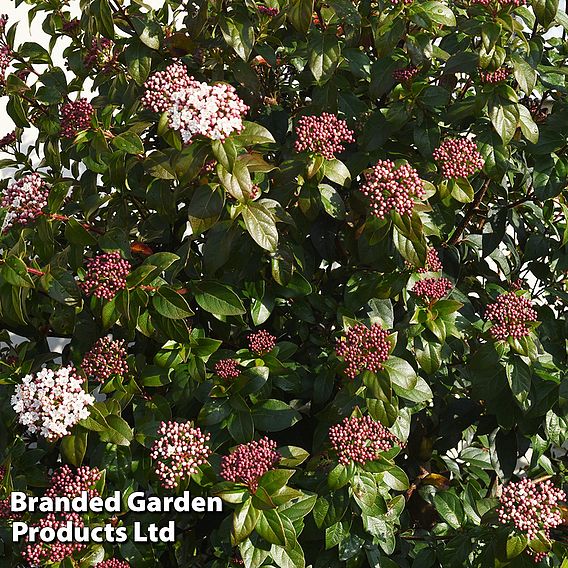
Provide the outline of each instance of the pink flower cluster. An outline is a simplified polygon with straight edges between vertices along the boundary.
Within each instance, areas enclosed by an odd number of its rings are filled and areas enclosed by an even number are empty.
[[[17,131],[12,131],[0,139],[0,150],[1,150],[15,143],[17,139],[16,132]]]
[[[417,270],[418,273],[435,272],[442,272],[443,266],[440,260],[436,249],[429,248],[427,252],[426,264],[425,267],[419,268]]]
[[[561,525],[563,521],[562,512],[559,507],[560,502],[567,500],[565,492],[555,487],[551,480],[536,482],[529,479],[524,479],[518,482],[510,482],[503,489],[500,499],[501,506],[498,510],[499,521],[504,524],[513,523],[518,530],[526,534],[529,541],[535,539],[539,531],[543,532],[546,537],[550,539],[550,529]],[[542,553],[533,553],[535,561],[539,561],[546,555]]]
[[[102,383],[114,376],[123,376],[128,374],[129,370],[127,362],[127,353],[124,340],[117,340],[113,341],[110,337],[103,337],[96,341],[91,350],[86,353],[81,364],[81,367],[89,379],[93,379]]]
[[[527,322],[533,322],[537,320],[537,312],[533,309],[531,300],[513,292],[508,292],[499,296],[494,304],[487,306],[484,316],[494,324],[490,331],[494,339],[506,341],[509,337],[517,339],[529,335],[530,330],[527,326]]]
[[[501,7],[507,6],[511,6],[518,7],[525,4],[527,0],[471,0],[471,3],[480,5],[487,6],[491,5],[494,1]]]
[[[211,85],[198,81],[188,75],[185,66],[176,63],[152,75],[145,84],[146,90],[141,103],[147,108],[156,112],[168,112],[170,127],[180,132],[185,143],[189,144],[195,136],[201,135],[214,140],[223,140],[235,132],[240,132],[243,128],[243,117],[250,108],[239,98],[233,85],[222,83]]]
[[[265,330],[263,329],[253,333],[248,336],[249,348],[253,353],[260,356],[268,353],[275,347],[277,338]]]
[[[0,499],[0,521],[4,521],[17,520],[21,518],[21,513],[17,513],[12,511],[10,503],[10,495],[4,499]]]
[[[259,13],[262,14],[272,17],[278,16],[279,12],[280,11],[276,8],[272,8],[262,5],[258,5],[257,8]]]
[[[80,30],[80,22],[78,18],[74,18],[72,19],[63,21],[62,29],[64,33],[66,33],[70,35],[74,35],[76,32]]]
[[[115,44],[113,40],[105,38],[93,38],[90,46],[84,59],[84,66],[91,69],[99,69],[103,71],[108,71],[116,65],[118,55],[115,51]]]
[[[95,488],[96,483],[100,480],[102,473],[96,468],[91,468],[87,466],[78,467],[74,473],[68,465],[63,465],[51,475],[50,485],[45,494],[48,497],[63,496],[71,498],[77,497],[81,495],[84,490],[88,493],[89,499],[99,495],[99,493]]]
[[[150,455],[156,462],[155,472],[160,479],[162,486],[167,489],[175,489],[179,484],[180,480],[185,479],[198,472],[198,468],[207,461],[211,451],[207,443],[210,438],[210,434],[205,434],[198,428],[194,428],[191,422],[169,422],[162,422],[158,432],[160,436],[153,444]]]
[[[27,545],[22,552],[24,559],[32,566],[39,566],[46,562],[54,563],[59,562],[72,555],[83,550],[86,545],[78,542],[61,542],[56,540],[50,543],[38,541]],[[76,527],[84,527],[84,523],[79,515],[75,513],[62,513],[58,519],[55,514],[49,514],[34,525],[43,529],[49,527],[55,531],[66,526],[70,522]]]
[[[112,299],[118,292],[126,287],[126,278],[131,270],[131,265],[127,260],[123,259],[118,251],[101,254],[87,261],[87,266],[85,278],[78,284],[85,294],[108,300]]]
[[[345,372],[348,377],[353,379],[364,370],[368,370],[372,372],[377,372],[383,368],[383,364],[389,357],[391,346],[388,340],[388,331],[384,329],[378,324],[374,324],[369,328],[361,324],[356,324],[347,329],[346,336],[339,339],[336,346],[336,352],[338,356],[343,358],[348,365]]]
[[[509,68],[505,67],[501,67],[494,71],[487,71],[479,70],[479,74],[481,82],[487,84],[497,84],[506,81],[509,76],[511,72]]]
[[[263,437],[262,439],[237,446],[237,448],[227,456],[222,458],[220,474],[223,479],[236,483],[244,483],[252,493],[258,488],[258,481],[260,477],[270,470],[275,468],[281,459],[281,454],[276,451],[277,445],[275,441],[271,440],[267,437]]]
[[[94,110],[91,104],[84,98],[77,101],[65,103],[61,110],[61,135],[65,138],[73,138],[81,131],[89,128]]]
[[[536,98],[532,97],[524,97],[520,102],[527,107],[534,121],[538,124],[545,122],[548,116],[549,109],[543,106],[542,105],[542,101]]]
[[[444,297],[452,290],[453,286],[450,280],[446,278],[427,278],[417,281],[412,290],[417,296],[429,302],[436,301]]]
[[[374,420],[369,416],[346,418],[341,423],[331,427],[329,431],[329,438],[333,448],[337,453],[339,462],[346,465],[352,462],[363,464],[376,460],[380,452],[387,451],[395,445],[401,445],[400,441],[379,422]]]
[[[11,404],[18,417],[20,424],[26,427],[29,434],[38,434],[52,442],[70,433],[72,427],[78,422],[87,418],[90,414],[89,406],[94,404],[95,398],[83,390],[84,379],[78,375],[72,365],[54,370],[45,368],[34,375],[26,375],[15,388],[15,393],[11,398]]]
[[[444,178],[449,179],[466,178],[483,168],[484,164],[484,160],[477,148],[476,143],[467,138],[451,138],[442,142],[440,146],[433,151],[433,157],[438,162],[441,167]]]
[[[371,214],[383,220],[390,211],[395,211],[402,215],[410,215],[414,207],[414,198],[421,198],[425,194],[423,183],[416,170],[406,163],[396,168],[395,163],[389,160],[379,160],[371,170],[365,173],[365,182],[360,189],[362,193],[370,199]]]
[[[12,61],[12,52],[11,48],[7,45],[0,45],[0,87],[4,86],[6,82],[7,71]]]
[[[96,564],[94,568],[131,568],[130,564],[124,560],[120,560],[113,558],[114,559],[109,559],[102,562]]]
[[[4,232],[8,230],[15,224],[19,224],[25,226],[31,223],[35,219],[42,214],[42,209],[47,205],[49,191],[38,173],[31,173],[24,176],[19,180],[11,184],[6,190],[2,196],[0,203],[0,207],[8,209],[0,232]]]
[[[419,72],[419,69],[413,65],[409,65],[409,66],[402,68],[394,70],[392,74],[393,79],[398,82],[402,84],[406,84],[410,83]]]
[[[219,361],[215,364],[215,373],[220,377],[226,380],[235,379],[239,377],[241,373],[239,366],[239,362],[234,359],[229,358],[227,359],[223,359]]]
[[[344,144],[354,142],[353,136],[354,132],[349,129],[345,121],[332,114],[325,112],[318,116],[313,115],[303,116],[299,119],[295,130],[297,138],[294,147],[296,152],[300,152],[307,151],[320,154],[326,159],[330,160],[334,159],[336,155],[344,151]]]

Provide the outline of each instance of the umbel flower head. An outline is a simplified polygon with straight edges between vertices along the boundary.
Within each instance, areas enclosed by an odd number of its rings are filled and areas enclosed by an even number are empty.
[[[345,418],[342,422],[329,428],[329,437],[332,447],[337,453],[339,462],[346,465],[352,462],[358,463],[363,465],[368,462],[376,460],[380,452],[387,451],[395,445],[402,445],[398,438],[389,431],[379,422],[368,416]]]
[[[82,466],[77,468],[75,472],[67,465],[63,465],[52,474],[49,487],[44,495],[49,497],[62,496],[72,498],[80,496],[84,490],[88,493],[89,499],[99,495],[99,493],[95,488],[96,483],[100,480],[102,474],[96,467]]]
[[[411,83],[415,76],[419,73],[419,69],[413,65],[409,65],[409,66],[402,68],[397,69],[393,71],[392,76],[395,81],[404,85]]]
[[[86,274],[84,280],[79,283],[80,288],[88,295],[90,295],[108,300],[112,299],[118,292],[126,287],[126,278],[131,270],[131,265],[127,260],[123,259],[118,251],[101,254],[87,261]]]
[[[60,562],[85,548],[85,544],[77,542],[62,542],[56,540],[52,542],[44,542],[40,540],[36,540],[35,542],[27,544],[23,550],[22,555],[27,562],[33,567],[42,565],[46,562]],[[60,528],[66,527],[69,522],[75,527],[84,527],[83,519],[76,513],[63,513],[57,516],[51,513],[32,526],[43,528],[50,527],[56,531]]]
[[[30,374],[24,377],[21,384],[16,385],[14,394],[11,398],[11,405],[17,414],[20,424],[26,427],[29,434],[39,434],[51,442],[69,434],[73,426],[79,421],[87,418],[90,414],[89,406],[94,403],[94,397],[83,390],[84,379],[78,375],[72,365],[54,370],[45,368],[34,375]]]
[[[397,167],[394,162],[387,160],[379,160],[370,170],[365,173],[365,181],[359,190],[370,199],[371,214],[383,220],[389,212],[396,211],[402,216],[411,214],[415,203],[415,199],[419,199],[425,195],[423,183],[416,170],[408,164],[403,164]]]
[[[95,568],[131,568],[130,564],[124,560],[120,560],[114,558],[105,560],[95,565]]]
[[[376,323],[369,328],[362,324],[355,324],[348,329],[345,336],[341,338],[337,341],[336,350],[337,355],[343,358],[347,365],[345,372],[348,377],[353,379],[364,370],[376,372],[383,368],[383,364],[389,357],[391,346],[388,340],[388,331],[384,329]]]
[[[313,115],[307,116],[303,116],[299,119],[295,130],[297,138],[294,147],[296,152],[308,151],[320,154],[325,158],[329,160],[334,159],[336,155],[344,151],[344,144],[354,142],[353,136],[354,132],[349,129],[345,121],[332,114],[325,112],[318,116]]]
[[[92,105],[84,98],[77,101],[71,101],[62,106],[61,111],[61,136],[65,138],[74,138],[79,132],[89,128],[91,123],[91,119],[94,112]]]
[[[485,71],[480,69],[479,72],[480,82],[487,84],[497,84],[506,81],[512,71],[506,67],[501,67],[494,71]]]
[[[477,148],[476,143],[467,138],[452,138],[444,140],[439,147],[434,150],[433,156],[442,169],[442,174],[445,179],[452,179],[465,178],[482,169],[484,165],[484,160]]]
[[[210,438],[210,434],[205,434],[198,428],[193,426],[191,422],[181,422],[168,421],[162,422],[158,432],[160,436],[153,444],[150,455],[156,461],[155,472],[158,476],[163,487],[169,489],[176,488],[179,484],[180,480],[187,479],[192,475],[198,472],[198,468],[206,462],[212,451],[207,444]]]
[[[446,296],[453,288],[452,282],[446,278],[427,278],[417,281],[412,290],[417,296],[426,301],[430,302],[438,300]]]
[[[260,356],[268,353],[275,347],[277,338],[265,330],[263,329],[253,333],[248,336],[249,348],[253,353]]]
[[[228,358],[218,361],[215,365],[215,373],[220,377],[226,380],[235,379],[239,377],[241,373],[239,366],[239,362],[234,359]]]
[[[228,455],[222,458],[220,474],[223,479],[236,483],[242,483],[246,485],[252,493],[258,489],[258,481],[260,477],[270,470],[275,468],[281,459],[281,454],[276,451],[277,445],[275,441],[271,440],[267,437],[264,437],[259,440],[240,445]]]
[[[510,482],[503,489],[500,499],[500,507],[498,511],[499,521],[504,524],[512,523],[518,531],[525,533],[529,541],[535,539],[540,531],[548,538],[550,537],[550,529],[561,525],[563,521],[562,513],[559,507],[560,502],[567,500],[565,492],[555,487],[551,480],[541,481],[535,481],[528,479],[524,479],[518,482]],[[546,554],[543,553],[533,553],[536,561],[540,561]]]
[[[145,84],[146,90],[141,103],[147,108],[156,112],[167,112],[171,128],[180,132],[184,143],[189,144],[195,136],[199,135],[216,140],[223,140],[232,134],[243,130],[243,117],[250,108],[240,98],[232,85],[222,83],[211,85],[197,81],[188,75],[186,69],[183,65],[176,63],[159,72],[154,73]]]
[[[43,208],[47,206],[49,190],[37,172],[25,175],[19,180],[13,183],[7,188],[3,194],[0,202],[0,206],[7,210],[3,223],[1,232],[8,231],[15,223],[24,226],[28,225],[42,214]]]
[[[494,339],[506,341],[509,337],[516,339],[530,335],[530,330],[526,323],[537,321],[537,312],[532,308],[532,303],[529,299],[514,292],[508,292],[499,296],[494,304],[488,305],[485,312],[485,318],[491,321],[493,325],[489,331]]]
[[[118,57],[118,53],[115,52],[115,42],[110,39],[102,37],[93,38],[90,46],[84,59],[84,64],[86,68],[93,69],[99,69],[103,71],[107,71],[115,67]]]
[[[124,340],[113,340],[107,336],[97,340],[91,349],[85,355],[81,364],[82,369],[88,378],[103,383],[115,376],[123,376],[128,374],[129,370],[127,362],[127,353]]]
[[[417,269],[417,273],[436,272],[440,272],[443,270],[443,266],[439,258],[437,251],[433,248],[428,248],[425,266]]]

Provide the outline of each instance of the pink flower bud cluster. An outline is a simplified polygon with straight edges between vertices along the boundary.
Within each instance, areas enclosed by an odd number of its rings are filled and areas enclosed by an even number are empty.
[[[108,300],[111,300],[118,292],[126,287],[126,279],[131,269],[131,265],[127,260],[123,259],[118,251],[101,254],[87,261],[87,268],[85,278],[78,284],[85,294]]]
[[[22,517],[21,513],[17,513],[12,511],[10,503],[10,495],[4,499],[0,499],[0,521],[18,520]]]
[[[545,122],[548,116],[549,111],[548,108],[542,106],[542,101],[539,100],[533,97],[524,97],[520,102],[527,107],[534,121],[538,124]]]
[[[84,66],[90,69],[99,69],[103,71],[107,71],[116,66],[118,55],[115,51],[115,44],[113,40],[105,38],[93,38],[90,46],[84,59]]]
[[[277,8],[273,8],[262,5],[258,5],[257,8],[259,13],[270,17],[274,17],[278,15],[279,14],[279,10]]]
[[[409,65],[409,66],[402,68],[394,70],[392,74],[393,79],[398,82],[402,84],[406,84],[411,83],[415,76],[419,73],[419,69],[413,65]]]
[[[226,380],[235,379],[239,377],[241,373],[239,366],[239,362],[234,359],[229,358],[227,359],[223,359],[219,361],[215,364],[215,373],[220,377]]]
[[[267,437],[263,437],[262,439],[237,446],[237,448],[227,456],[223,457],[221,464],[220,474],[223,479],[236,483],[242,483],[248,486],[250,492],[255,492],[258,487],[258,481],[260,477],[270,470],[274,469],[281,459],[281,454],[276,451],[277,445],[275,441],[271,440]]]
[[[479,74],[481,82],[487,84],[497,84],[506,81],[509,76],[511,72],[509,68],[505,67],[501,67],[494,71],[487,71],[479,70]]]
[[[471,3],[486,6],[490,6],[494,1],[499,7],[510,6],[518,7],[525,4],[527,0],[471,0]]]
[[[164,71],[155,73],[145,84],[146,90],[141,103],[147,108],[156,112],[168,112],[170,127],[180,132],[184,143],[189,144],[195,136],[201,135],[214,140],[223,140],[235,132],[240,132],[243,128],[243,117],[250,108],[239,98],[233,85],[222,83],[211,85],[197,81],[192,77],[188,76],[186,68],[180,64],[172,64]]]
[[[431,302],[436,301],[443,298],[452,290],[453,286],[450,280],[446,278],[426,278],[416,282],[412,290],[417,296],[426,301]]]
[[[347,128],[347,123],[343,120],[332,114],[325,112],[318,116],[313,115],[303,116],[299,119],[295,130],[297,138],[295,142],[294,148],[296,152],[300,152],[307,151],[320,154],[327,160],[331,160],[335,158],[336,154],[342,153],[345,149],[344,144],[354,142],[353,131]]]
[[[109,559],[102,562],[96,564],[94,568],[131,568],[130,564],[124,560],[120,560],[113,558],[114,559]]]
[[[268,353],[275,347],[277,338],[265,330],[263,329],[253,333],[248,336],[249,348],[253,353],[260,356]]]
[[[7,14],[4,14],[0,15],[0,33],[3,33],[5,30],[5,28],[9,18]]]
[[[485,318],[491,321],[493,325],[490,331],[494,339],[499,340],[506,340],[510,337],[518,339],[529,335],[530,330],[527,326],[527,322],[533,322],[537,320],[537,313],[533,308],[530,300],[513,292],[508,292],[499,296],[494,304],[487,306],[485,313]]]
[[[439,147],[433,151],[433,157],[441,167],[444,178],[449,179],[466,178],[483,168],[484,164],[484,160],[477,148],[476,143],[467,138],[454,138],[444,140]]]
[[[103,383],[115,376],[124,376],[128,374],[129,370],[127,362],[127,353],[124,340],[117,340],[113,341],[110,337],[103,337],[96,341],[91,350],[86,353],[81,364],[82,369],[88,378]]]
[[[60,562],[85,548],[85,544],[77,542],[61,542],[56,540],[49,543],[38,540],[36,542],[28,544],[21,553],[25,560],[32,566],[38,566],[48,562],[53,563]],[[58,519],[55,514],[49,514],[33,526],[43,528],[50,527],[56,531],[60,528],[65,527],[70,522],[76,527],[84,528],[84,524],[80,516],[75,513],[62,513]]]
[[[391,346],[388,340],[388,331],[384,329],[378,324],[374,324],[369,328],[361,324],[356,324],[347,329],[346,336],[339,339],[336,346],[336,352],[338,356],[343,358],[347,364],[345,372],[348,377],[353,379],[364,370],[376,372],[383,368],[383,364],[389,357]]]
[[[79,19],[76,18],[72,18],[74,19],[64,21],[62,27],[63,32],[66,33],[70,35],[74,35],[80,28],[80,23]]]
[[[402,445],[400,441],[379,422],[369,416],[345,418],[342,422],[329,428],[329,438],[333,448],[338,453],[338,461],[346,466],[351,462],[362,464],[376,460],[380,452],[387,451],[395,445]]]
[[[504,524],[512,523],[520,532],[525,533],[529,541],[537,538],[537,533],[542,531],[546,537],[550,539],[550,529],[561,525],[563,521],[562,514],[559,503],[566,500],[566,493],[553,485],[552,480],[540,481],[535,481],[523,478],[520,482],[509,482],[503,489],[500,499],[501,506],[498,510],[499,521]],[[535,553],[529,550],[533,554],[535,561],[540,561],[547,554],[541,553]]]
[[[155,472],[160,479],[162,486],[167,489],[174,489],[178,487],[180,480],[185,479],[198,472],[198,468],[206,462],[212,451],[207,444],[210,438],[210,434],[205,434],[198,428],[194,428],[191,422],[162,422],[158,432],[160,436],[153,444],[150,455],[156,462]]]
[[[4,478],[6,474],[6,469],[4,466],[0,466],[0,485],[4,480]]]
[[[1,207],[8,210],[4,219],[1,232],[7,231],[15,224],[26,226],[42,214],[42,209],[47,206],[49,190],[37,173],[32,173],[24,176],[19,180],[11,184],[3,194],[0,203]]]
[[[29,374],[24,377],[21,384],[16,385],[14,394],[11,398],[11,404],[18,417],[19,423],[26,427],[28,433],[41,435],[49,441],[54,441],[69,434],[74,425],[90,415],[89,406],[94,404],[95,398],[83,390],[84,378],[79,376],[71,365],[54,370],[45,368],[34,375]]]
[[[92,105],[84,98],[77,101],[65,103],[61,110],[61,135],[65,138],[74,138],[79,132],[89,128],[91,124],[91,120],[94,110]]]
[[[0,87],[5,85],[6,79],[7,71],[12,61],[12,51],[9,46],[5,45],[0,45]]]
[[[103,474],[96,467],[82,466],[77,468],[75,472],[67,465],[63,465],[51,475],[50,485],[45,494],[48,497],[63,496],[71,498],[79,497],[85,490],[88,494],[89,499],[99,495],[99,493],[95,488],[95,486]]]
[[[15,143],[17,139],[16,132],[17,131],[12,131],[0,139],[0,150],[1,150]]]
[[[435,272],[440,272],[443,270],[443,266],[440,260],[436,249],[429,248],[427,252],[426,264],[425,267],[419,268],[417,270],[418,273]]]
[[[365,182],[360,189],[362,193],[370,199],[371,214],[383,220],[390,211],[396,211],[402,216],[411,214],[415,203],[414,199],[423,197],[425,193],[423,183],[416,170],[408,164],[404,164],[398,167],[391,160],[379,160],[371,170],[365,173]]]

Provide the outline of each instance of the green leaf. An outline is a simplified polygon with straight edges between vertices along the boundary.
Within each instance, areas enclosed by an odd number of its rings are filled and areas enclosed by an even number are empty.
[[[501,138],[504,144],[508,144],[513,137],[519,123],[519,108],[517,104],[503,101],[492,102],[489,108],[489,115],[494,128]]]
[[[526,405],[531,386],[531,369],[520,359],[516,357],[506,366],[506,373],[510,388],[518,403],[521,408],[527,410]]]
[[[312,16],[314,8],[314,0],[290,0],[286,13],[287,17],[297,31],[303,34],[307,33],[312,21]]]
[[[332,186],[325,184],[320,184],[318,188],[320,192],[321,200],[325,211],[333,218],[341,220],[345,219],[346,211],[344,202],[339,194]]]
[[[525,138],[535,145],[539,139],[539,129],[537,125],[534,121],[530,112],[525,106],[519,104],[518,106],[520,125],[521,130]]]
[[[251,236],[260,247],[270,252],[275,252],[278,244],[278,233],[275,220],[272,214],[260,201],[247,203],[243,208],[242,214],[247,230]]]
[[[241,300],[233,290],[229,286],[213,281],[200,281],[193,284],[193,288],[196,301],[201,308],[216,315],[223,316],[235,316],[245,314],[246,312]]]
[[[338,39],[334,33],[322,33],[317,30],[313,30],[308,43],[308,65],[318,83],[325,83],[330,79],[338,65],[341,53],[341,48]]]
[[[282,546],[286,546],[287,543],[282,520],[280,515],[277,510],[264,510],[261,514],[255,528],[256,532],[265,540],[270,543]]]
[[[328,160],[324,162],[324,174],[329,180],[342,186],[348,186],[351,182],[351,175],[346,165],[338,159]]]
[[[140,43],[131,43],[124,52],[124,56],[126,61],[128,70],[130,75],[138,85],[143,85],[149,76],[152,65],[151,50],[140,42]]]
[[[234,141],[239,143],[244,147],[255,145],[275,143],[275,140],[269,130],[257,123],[247,121],[243,121],[243,130],[238,134],[232,137]]]
[[[247,17],[240,13],[235,18],[231,18],[221,15],[219,22],[222,34],[227,44],[234,49],[238,56],[247,61],[253,48],[255,41],[255,36],[254,29]]]
[[[310,455],[307,451],[302,448],[294,446],[283,446],[276,449],[282,457],[279,464],[284,467],[295,467],[299,465],[305,461]]]
[[[30,274],[28,273],[26,265],[19,257],[9,255],[1,266],[0,274],[5,281],[13,286],[21,288],[34,288],[34,282]]]
[[[250,535],[255,528],[262,512],[252,507],[252,501],[250,498],[236,509],[234,514],[231,534],[231,538],[233,545],[237,545]]]
[[[245,202],[250,196],[252,192],[252,182],[248,168],[243,160],[236,160],[232,167],[232,171],[228,171],[225,167],[220,164],[217,167],[217,173],[222,185],[228,193],[241,202]]]
[[[457,529],[461,526],[464,520],[464,512],[459,499],[454,493],[448,492],[440,492],[435,494],[434,499],[434,504],[438,512],[441,516],[452,528]]]
[[[192,316],[193,312],[184,297],[173,289],[165,286],[161,286],[152,298],[152,304],[158,313],[163,316],[170,319],[183,319]]]
[[[276,399],[268,399],[257,404],[253,409],[253,417],[256,428],[262,431],[271,432],[280,431],[290,427],[301,419],[301,414],[284,402]]]
[[[76,467],[80,466],[86,453],[88,433],[80,429],[73,434],[65,436],[62,440],[61,445],[61,451],[65,460]]]
[[[536,70],[527,61],[517,54],[511,54],[511,60],[513,64],[513,70],[515,79],[523,91],[527,96],[531,95],[535,87],[537,79]]]
[[[548,28],[555,20],[559,6],[559,0],[532,0],[531,4],[535,13],[537,20],[544,28]]]
[[[223,210],[224,202],[224,197],[221,191],[207,186],[200,186],[194,192],[188,208],[189,223],[191,227],[193,235],[198,235],[204,232],[213,226],[219,218]]]
[[[470,183],[467,179],[463,178],[458,178],[450,182],[451,188],[451,194],[458,202],[463,203],[470,203],[474,198],[474,191]]]
[[[228,430],[232,438],[239,444],[250,442],[254,435],[254,423],[250,411],[246,410],[244,411],[234,411],[229,415],[228,422]]]
[[[414,389],[418,381],[418,377],[415,371],[408,362],[400,358],[391,355],[387,361],[383,363],[383,367],[387,372],[394,387],[399,387],[405,390],[410,390]]]
[[[113,146],[118,149],[126,152],[130,154],[136,154],[136,155],[144,153],[144,146],[142,141],[136,133],[131,131],[127,131],[113,138],[112,141]]]
[[[122,446],[129,446],[133,438],[133,434],[132,430],[126,421],[118,415],[110,414],[104,418],[108,427],[99,434],[102,441],[108,442]]]

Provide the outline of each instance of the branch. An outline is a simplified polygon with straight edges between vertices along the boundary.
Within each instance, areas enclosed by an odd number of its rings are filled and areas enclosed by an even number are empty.
[[[489,187],[491,180],[487,177],[483,185],[475,196],[473,201],[470,205],[462,220],[459,224],[449,240],[447,241],[446,246],[451,246],[456,244],[460,239],[467,226],[475,214],[485,195]]]

